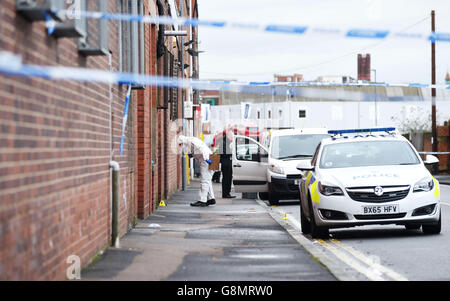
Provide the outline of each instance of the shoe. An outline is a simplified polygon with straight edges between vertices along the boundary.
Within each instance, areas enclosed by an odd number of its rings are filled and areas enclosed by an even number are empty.
[[[211,199],[207,201],[207,205],[209,206],[214,205],[216,204],[216,200],[215,199]]]
[[[205,202],[198,201],[190,204],[190,205],[194,207],[206,207],[209,205]]]
[[[222,196],[222,198],[236,198],[236,196],[232,195],[225,195],[227,196]]]

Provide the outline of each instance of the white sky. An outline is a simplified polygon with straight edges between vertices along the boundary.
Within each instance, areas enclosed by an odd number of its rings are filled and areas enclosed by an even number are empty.
[[[371,53],[371,68],[377,70],[377,81],[396,83],[431,83],[431,47],[429,41],[389,39],[382,40],[370,39],[357,39],[333,36],[315,35],[308,32],[304,35],[266,33],[264,32],[199,26],[199,49],[206,52],[200,54],[200,79],[227,79],[267,81],[273,80],[273,74],[288,74],[299,73],[304,75],[305,80],[313,80],[322,75],[348,75],[357,78],[357,53]],[[198,0],[199,19],[206,20],[238,21],[243,23],[305,25],[347,30],[351,28],[385,29],[397,32],[410,28],[404,32],[429,34],[431,30],[431,10],[436,9],[436,31],[450,33],[450,0]],[[436,44],[437,84],[443,84],[446,72],[450,70],[450,42],[441,42]]]

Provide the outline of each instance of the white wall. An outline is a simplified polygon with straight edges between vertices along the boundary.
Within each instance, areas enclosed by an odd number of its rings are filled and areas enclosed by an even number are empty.
[[[405,102],[406,101],[392,102],[370,102],[351,102],[337,101],[315,102],[295,102],[288,101],[284,102],[256,103],[252,104],[249,121],[256,123],[260,128],[271,127],[293,127],[297,128],[306,127],[325,127],[331,129],[358,128],[393,126],[399,127],[402,119],[408,116],[402,116],[412,108],[418,108],[423,111],[424,115],[429,115],[431,111],[431,102],[427,101]],[[241,120],[241,105],[212,106],[212,131],[219,131],[229,124],[239,123]],[[439,125],[450,118],[450,101],[438,100],[436,101],[437,121]],[[306,118],[298,118],[299,110],[306,110]],[[271,110],[272,118],[268,120],[268,112]],[[375,111],[377,111],[377,126],[375,123]],[[257,114],[259,110],[261,118],[257,120]],[[280,110],[282,115],[280,119],[279,114]]]

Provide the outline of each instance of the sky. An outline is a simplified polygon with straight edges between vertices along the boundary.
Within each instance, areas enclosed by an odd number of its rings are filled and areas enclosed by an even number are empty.
[[[273,74],[303,74],[305,80],[315,80],[318,76],[345,75],[357,78],[357,53],[371,53],[371,68],[376,69],[377,82],[400,83],[431,83],[431,43],[426,40],[389,38],[383,40],[346,38],[342,35],[318,35],[307,31],[302,35],[271,33],[252,30],[199,26],[199,50],[204,51],[199,58],[201,79],[232,79],[244,81],[273,81]],[[431,10],[436,10],[436,32],[450,33],[450,0],[198,0],[199,19],[247,23],[296,25],[346,30],[354,28],[390,30],[394,32],[430,34],[431,30]],[[445,73],[450,70],[450,42],[441,42],[436,44],[436,71],[438,84],[445,84]]]

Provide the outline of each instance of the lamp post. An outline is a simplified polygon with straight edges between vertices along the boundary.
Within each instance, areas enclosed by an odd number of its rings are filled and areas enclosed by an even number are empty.
[[[377,100],[377,89],[376,85],[374,86],[375,94],[375,100],[374,98],[375,106],[375,126],[378,126],[377,117],[378,119]],[[376,83],[377,82],[376,75],[376,69],[371,69],[370,71],[372,72],[373,71],[375,76],[374,78],[375,85]]]

